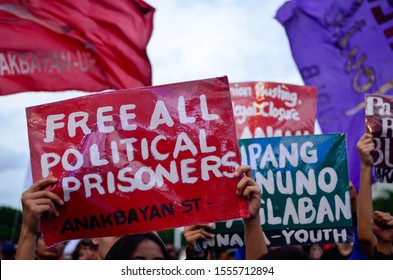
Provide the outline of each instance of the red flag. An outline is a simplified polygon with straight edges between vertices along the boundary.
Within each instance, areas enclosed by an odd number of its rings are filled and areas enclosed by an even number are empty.
[[[55,1],[47,0],[9,0],[0,4],[0,95],[15,93],[23,91],[46,91],[75,89],[89,91],[98,91],[106,89],[114,89],[129,88],[151,85],[151,67],[146,50],[152,31],[154,8],[141,0],[120,0],[116,1],[104,0],[97,2],[93,1],[59,0]]]

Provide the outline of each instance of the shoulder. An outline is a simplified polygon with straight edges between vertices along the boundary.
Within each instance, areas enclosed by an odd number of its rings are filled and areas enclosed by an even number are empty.
[[[376,260],[393,260],[393,253],[392,253],[389,255],[387,255],[379,251],[377,247],[375,245],[373,253],[373,259]]]

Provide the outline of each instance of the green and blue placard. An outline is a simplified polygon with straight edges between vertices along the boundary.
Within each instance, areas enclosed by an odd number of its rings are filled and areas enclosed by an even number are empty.
[[[326,134],[322,135],[294,136],[246,139],[239,140],[240,151],[243,164],[251,165],[253,172],[254,179],[262,190],[262,200],[260,212],[261,223],[268,245],[275,246],[301,244],[349,242],[353,240],[347,156],[346,139],[345,134]],[[216,237],[204,243],[204,247],[244,247],[242,219],[217,223],[212,231]]]

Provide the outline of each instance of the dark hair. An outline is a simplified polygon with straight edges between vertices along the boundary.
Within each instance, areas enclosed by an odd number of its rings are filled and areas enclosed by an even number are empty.
[[[307,260],[308,258],[307,254],[302,250],[298,248],[291,246],[282,246],[282,247],[269,251],[269,252],[261,257],[260,256],[260,260]]]
[[[80,250],[82,246],[89,246],[92,250],[96,250],[98,249],[98,245],[93,243],[90,238],[86,238],[79,241],[71,256],[73,260],[78,260],[80,256]]]
[[[153,241],[159,245],[164,255],[164,259],[169,260],[167,259],[172,259],[171,258],[167,250],[165,245],[161,239],[157,234],[152,232],[148,232],[143,234],[129,235],[124,236],[115,242],[106,255],[105,260],[130,260],[131,256],[140,242],[145,239],[148,239]]]

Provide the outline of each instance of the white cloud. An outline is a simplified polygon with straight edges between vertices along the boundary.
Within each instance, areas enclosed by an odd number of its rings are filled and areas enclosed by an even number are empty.
[[[157,7],[153,35],[148,48],[150,57],[153,62],[154,83],[158,84],[211,77],[228,75],[230,81],[247,81],[251,80],[280,81],[299,84],[301,80],[291,56],[284,29],[274,18],[276,10],[285,1],[221,1],[217,0],[209,1],[182,1],[183,5],[179,5],[180,1],[151,1],[147,1]]]

